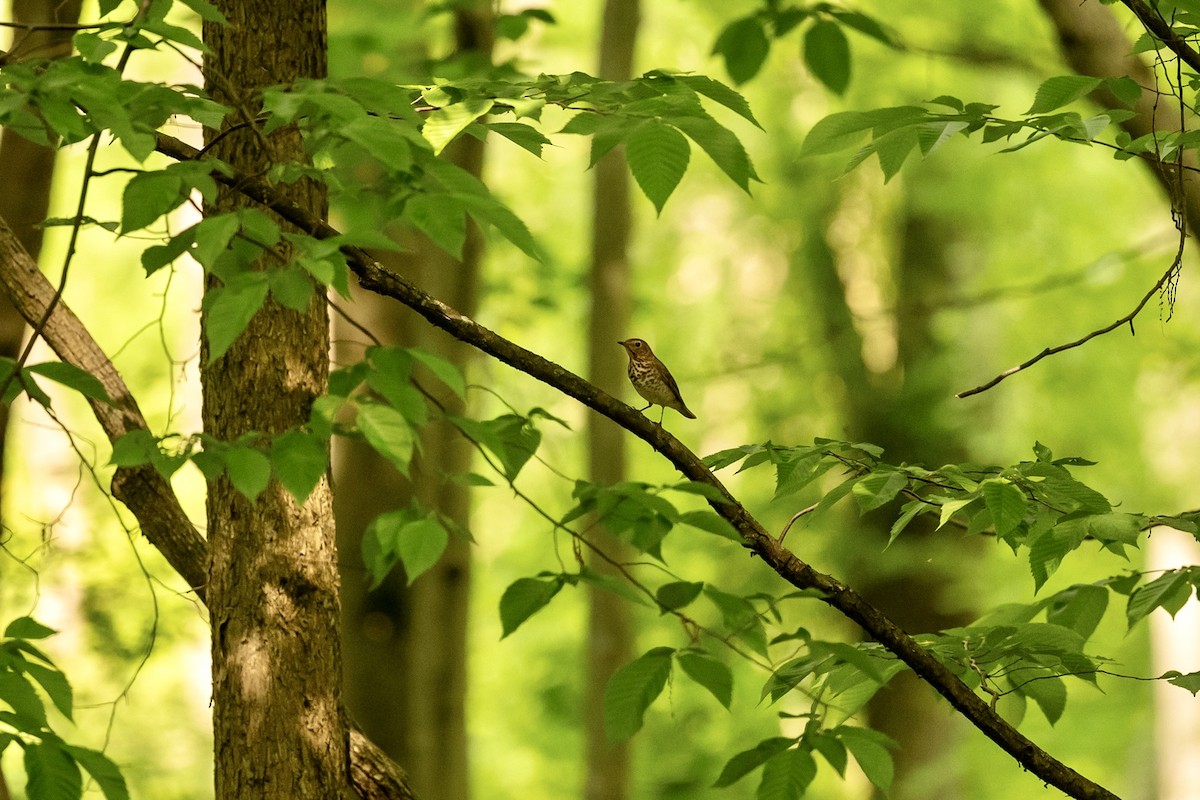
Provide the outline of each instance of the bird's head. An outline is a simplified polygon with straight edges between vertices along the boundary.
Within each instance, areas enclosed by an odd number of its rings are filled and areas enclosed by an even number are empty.
[[[639,360],[647,358],[653,355],[651,348],[644,340],[637,338],[631,338],[617,343],[624,347],[631,359]]]

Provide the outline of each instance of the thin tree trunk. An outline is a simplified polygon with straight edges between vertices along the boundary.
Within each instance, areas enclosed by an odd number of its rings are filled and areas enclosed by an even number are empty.
[[[354,441],[339,442],[335,466],[339,493],[337,508],[340,546],[344,553],[347,704],[375,742],[404,764],[419,795],[426,800],[468,800],[469,772],[466,720],[468,603],[471,566],[470,542],[453,535],[440,561],[409,588],[399,570],[371,593],[364,590],[360,552],[362,532],[375,516],[417,498],[425,508],[436,510],[465,529],[469,527],[469,494],[467,488],[446,478],[469,470],[472,453],[470,444],[445,422],[433,421],[422,431],[419,452],[412,469],[413,482],[405,481],[371,451]],[[484,248],[479,229],[470,224],[461,263],[423,238],[409,244],[411,253],[380,253],[381,260],[470,316],[478,306],[478,279]],[[383,297],[360,291],[355,298],[354,315],[386,343],[422,347],[465,369],[471,349],[433,329]],[[493,18],[487,3],[475,8],[459,8],[455,14],[456,51],[459,55],[490,58],[493,44]],[[443,156],[476,177],[482,175],[485,143],[466,136],[449,145]],[[463,402],[435,382],[425,382],[450,414],[462,414]],[[338,325],[338,340],[358,339],[348,326]],[[345,347],[346,359],[358,357],[352,347]]]
[[[588,381],[613,390],[624,385],[626,355],[616,342],[630,335],[627,329],[630,316],[630,270],[628,250],[632,232],[628,172],[621,151],[613,151],[600,160],[594,169],[592,252],[590,278]],[[603,709],[605,688],[613,672],[633,658],[633,630],[628,603],[605,590],[589,586],[589,611],[585,669],[584,716],[586,756],[585,800],[622,800],[628,795],[630,754],[628,743],[609,743],[605,731]],[[600,51],[599,78],[617,81],[630,79],[639,17],[639,0],[607,0],[604,7]],[[625,479],[625,433],[609,420],[593,412],[587,415],[589,479],[598,484],[613,484]],[[620,562],[632,560],[630,548],[599,525],[594,528],[594,542]],[[590,568],[602,573],[612,571],[605,561],[589,559]]]
[[[260,798],[287,800],[325,800],[338,797],[346,790],[348,747],[340,694],[341,675],[337,562],[330,487],[324,478],[304,504],[299,504],[274,480],[252,504],[223,477],[210,485],[207,518],[211,557],[207,593],[212,629],[215,783],[217,800]],[[272,436],[306,423],[312,401],[326,389],[329,341],[326,305],[319,289],[303,314],[268,301],[225,354],[210,362],[207,344],[202,345],[203,420],[206,433],[221,441],[232,441],[252,431]],[[229,25],[204,24],[204,38],[211,51],[205,62],[206,82],[214,98],[237,109],[244,121],[252,123],[261,87],[325,74],[326,42],[325,6],[321,0],[218,0]],[[262,174],[272,162],[304,160],[299,132],[289,127],[262,139],[246,127],[221,138],[211,152],[247,174]],[[285,189],[295,203],[317,215],[325,213],[324,191],[307,182]],[[247,202],[226,190],[207,212],[229,211]],[[206,291],[216,288],[216,278],[210,278]]]
[[[935,363],[942,351],[932,331],[932,314],[953,279],[944,256],[951,234],[942,221],[915,210],[910,203],[903,211],[898,257],[893,265],[872,276],[849,274],[855,269],[865,269],[865,259],[851,255],[871,251],[863,242],[812,237],[804,256],[809,290],[828,344],[829,364],[845,388],[843,408],[849,437],[884,446],[886,458],[897,461],[943,463],[962,459],[954,433],[939,425],[936,411],[939,399],[951,398],[953,390],[943,382],[947,371]],[[931,768],[952,742],[955,731],[948,709],[914,674],[904,672],[876,695],[867,707],[871,725],[900,743],[894,757],[896,775],[891,797],[901,800],[962,794],[952,772],[933,773]],[[862,519],[864,530],[874,529],[878,546],[864,550],[861,561],[850,568],[851,582],[907,632],[933,631],[970,621],[963,610],[947,612],[946,591],[953,579],[928,563],[902,562],[906,542],[929,532],[916,524],[888,551],[891,568],[881,571],[877,566],[889,526],[884,515]],[[864,357],[864,337],[854,328],[855,310],[849,304],[847,284],[872,280],[894,283],[895,308],[871,310],[875,314],[891,314],[894,359],[891,365],[868,364]],[[834,206],[816,228],[846,230],[853,226],[837,226],[834,221],[840,209]],[[943,548],[972,547],[971,542],[945,540]],[[843,197],[843,203],[860,202]]]
[[[6,129],[0,137],[0,184],[6,188],[0,195],[0,217],[6,221],[30,256],[36,260],[40,253],[44,232],[40,225],[47,216],[57,150],[38,144]],[[9,51],[9,59],[59,57],[70,55],[73,30],[19,30]],[[70,24],[78,21],[82,0],[14,0],[12,8],[14,23],[31,25],[50,23]],[[6,298],[0,295],[0,356],[16,358],[20,351],[25,329],[24,321]],[[0,408],[0,479],[1,483],[10,407],[4,403]]]

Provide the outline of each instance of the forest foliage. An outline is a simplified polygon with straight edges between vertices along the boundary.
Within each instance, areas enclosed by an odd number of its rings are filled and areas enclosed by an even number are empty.
[[[204,298],[208,360],[220,359],[265,303],[303,311],[317,295],[349,300],[351,284],[372,266],[364,251],[398,247],[381,229],[397,223],[419,232],[450,254],[461,257],[470,220],[507,242],[530,262],[552,263],[544,241],[490,186],[439,156],[458,136],[479,137],[536,157],[586,136],[588,167],[621,146],[636,184],[661,219],[702,151],[727,183],[746,194],[773,176],[753,163],[742,138],[770,125],[736,87],[753,82],[776,48],[797,48],[810,77],[834,94],[847,94],[856,75],[856,39],[900,53],[909,46],[886,18],[839,5],[768,2],[714,32],[712,48],[732,82],[680,69],[658,67],[631,81],[607,82],[583,72],[527,75],[514,63],[416,85],[354,75],[270,88],[253,107],[221,107],[198,86],[131,77],[138,58],[154,52],[193,64],[205,48],[195,32],[197,20],[224,21],[206,0],[152,0],[144,5],[102,0],[67,58],[4,63],[0,125],[47,145],[124,150],[120,167],[83,173],[84,193],[123,179],[119,203],[81,203],[77,215],[47,220],[48,227],[99,229],[139,244],[141,268],[148,279],[189,259],[220,285]],[[806,584],[772,563],[794,586],[749,591],[725,585],[720,570],[677,571],[663,550],[669,537],[702,533],[739,555],[765,548],[749,515],[712,473],[759,481],[764,507],[799,509],[773,541],[799,552],[800,527],[827,525],[851,503],[859,514],[892,513],[889,546],[915,526],[992,539],[1023,559],[1033,580],[1025,602],[1004,604],[969,626],[915,636],[915,642],[996,713],[1000,699],[1022,710],[1030,700],[1052,724],[1063,718],[1073,681],[1094,685],[1113,663],[1090,644],[1110,605],[1121,604],[1130,630],[1160,607],[1174,616],[1200,587],[1194,566],[1156,573],[1138,570],[1134,554],[1155,527],[1200,535],[1200,511],[1131,510],[1080,478],[1093,462],[1036,443],[1030,459],[1002,465],[893,463],[877,444],[815,437],[809,444],[758,442],[718,449],[678,480],[600,485],[573,479],[552,513],[530,500],[544,527],[574,540],[575,556],[515,579],[494,599],[503,639],[550,607],[566,587],[594,584],[677,622],[689,639],[682,647],[656,643],[614,676],[605,695],[606,727],[613,741],[637,735],[649,710],[675,680],[690,682],[728,710],[744,673],[727,662],[741,659],[766,671],[758,696],[784,719],[781,731],[726,753],[714,786],[726,787],[757,771],[758,798],[799,798],[818,775],[818,759],[843,776],[852,757],[870,782],[886,792],[892,780],[891,740],[854,722],[865,702],[912,663],[889,643],[837,639],[798,623],[803,606],[839,604],[840,591],[822,575]],[[327,472],[332,437],[358,438],[407,475],[422,426],[443,416],[478,448],[479,471],[454,477],[483,491],[494,485],[526,499],[517,484],[546,441],[572,429],[557,408],[512,406],[491,417],[447,415],[428,391],[434,381],[465,398],[473,384],[451,363],[420,349],[376,345],[354,363],[338,365],[305,425],[276,435],[252,433],[230,442],[174,425],[139,429],[114,440],[107,468],[150,466],[168,480],[192,464],[209,483],[224,475],[252,503],[275,479],[301,504]],[[810,126],[798,154],[809,163],[840,152],[843,176],[874,158],[886,183],[913,157],[945,157],[951,143],[969,139],[1011,154],[1035,144],[1101,145],[1120,160],[1178,161],[1200,144],[1193,131],[1132,138],[1116,128],[1145,89],[1129,79],[1057,75],[1040,81],[1024,113],[1001,117],[999,103],[945,93],[924,102],[834,111]],[[54,632],[26,615],[7,622],[0,654],[0,747],[21,749],[31,799],[78,797],[85,772],[110,800],[130,796],[121,771],[102,751],[74,744],[46,712],[51,706],[70,722],[74,698],[67,676],[37,644]],[[451,536],[472,537],[436,511],[417,504],[377,517],[364,540],[364,561],[375,585],[398,566],[411,583],[435,563]],[[172,127],[301,129],[308,160],[273,164],[266,175],[248,176],[167,134]],[[469,332],[482,350],[617,419],[679,466],[689,452],[661,428],[633,425],[634,412],[598,391],[585,397],[565,369],[528,359],[414,293],[406,302]],[[68,359],[35,363],[4,360],[4,403],[19,397],[57,413],[60,395],[47,381],[100,405],[116,403],[93,374]],[[302,180],[323,183],[346,222],[343,228],[247,209],[203,217],[180,213],[215,198],[219,184],[257,192],[265,207],[286,214],[279,188]],[[595,515],[647,559],[614,578],[583,566],[587,515]],[[1130,567],[1039,593],[1071,558],[1099,550],[1130,562]],[[534,8],[498,18],[499,33],[516,39],[558,20]],[[1164,0],[1157,5],[1185,39],[1200,16],[1196,3]],[[1088,111],[1084,99],[1103,87],[1127,107]],[[1195,695],[1200,674],[1169,671],[1159,677]],[[1147,32],[1134,49],[1166,56],[1170,43]],[[1176,88],[1182,104],[1196,87],[1192,75]],[[286,262],[275,254],[284,241],[297,255]],[[778,705],[799,698],[807,710]]]

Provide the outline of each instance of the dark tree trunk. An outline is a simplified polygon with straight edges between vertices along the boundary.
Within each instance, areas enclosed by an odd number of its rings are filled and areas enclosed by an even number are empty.
[[[207,518],[211,557],[207,593],[212,631],[215,775],[216,799],[273,798],[280,800],[322,800],[338,797],[347,789],[347,736],[341,708],[338,576],[330,486],[324,479],[302,506],[275,481],[252,504],[223,477],[210,485]],[[202,346],[203,415],[205,432],[219,440],[230,441],[252,431],[272,436],[306,423],[313,400],[325,390],[328,368],[328,318],[320,289],[302,314],[268,301],[224,356],[210,363],[207,345]],[[261,87],[325,74],[326,24],[322,0],[221,0],[216,4],[229,20],[229,25],[204,24],[204,38],[211,51],[204,64],[212,97],[236,109],[234,122],[252,123]],[[304,160],[299,132],[284,128],[263,139],[247,127],[220,138],[211,153],[248,175],[263,174],[272,162]],[[287,187],[291,199],[313,214],[325,214],[324,190],[314,184]],[[207,212],[229,211],[248,201],[226,190]]]

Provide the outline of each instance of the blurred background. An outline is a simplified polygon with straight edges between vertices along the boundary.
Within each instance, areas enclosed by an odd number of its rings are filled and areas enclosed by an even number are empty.
[[[661,214],[610,164],[588,170],[588,139],[558,135],[541,160],[506,140],[465,141],[447,154],[482,177],[527,224],[549,257],[538,265],[505,242],[472,232],[460,263],[399,228],[392,232],[410,247],[392,263],[492,329],[634,402],[617,338],[644,337],[670,367],[698,421],[667,412],[665,426],[700,455],[752,442],[807,444],[816,436],[879,443],[891,463],[1012,463],[1029,458],[1034,442],[1100,463],[1076,474],[1126,510],[1165,514],[1195,507],[1200,427],[1193,255],[1186,255],[1174,310],[1153,300],[1136,324],[1050,359],[968,400],[953,397],[1049,346],[1073,339],[1125,315],[1169,265],[1177,244],[1167,200],[1148,169],[1101,148],[1046,141],[1011,154],[960,137],[886,184],[874,159],[845,175],[846,154],[801,161],[798,152],[811,125],[832,112],[921,102],[943,94],[999,105],[997,116],[1019,117],[1044,79],[1069,72],[1049,17],[1033,2],[952,3],[864,0],[854,7],[895,27],[906,51],[851,34],[852,76],[845,96],[834,96],[806,70],[798,33],[776,41],[760,74],[741,87],[763,130],[714,105],[710,111],[743,141],[763,181],[745,195],[694,147],[691,168]],[[622,663],[656,645],[685,646],[688,638],[672,618],[571,587],[503,642],[496,604],[508,584],[571,561],[570,543],[504,486],[468,488],[445,474],[487,467],[436,425],[425,435],[422,468],[410,483],[350,446],[334,454],[345,599],[347,703],[366,730],[408,770],[424,798],[753,798],[758,779],[710,789],[726,759],[780,730],[779,708],[758,702],[765,673],[735,657],[732,713],[692,683],[668,687],[626,752],[596,743],[593,704],[606,662]],[[211,797],[207,616],[79,461],[94,465],[106,489],[108,448],[85,407],[63,395],[56,406],[72,434],[22,400],[14,406],[5,448],[0,602],[5,620],[28,613],[61,632],[45,645],[72,682],[80,709],[69,737],[108,752],[122,767],[135,797],[177,800]],[[416,84],[492,62],[533,74],[581,71],[615,77],[662,67],[730,80],[712,47],[723,27],[758,8],[751,0],[661,0],[643,5],[636,27],[620,4],[604,38],[604,2],[500,3],[500,16],[543,7],[555,23],[528,16],[499,30],[489,10],[431,11],[419,2],[329,1],[330,72]],[[1030,601],[1034,585],[1024,559],[985,537],[969,540],[953,529],[907,535],[885,550],[893,506],[861,517],[849,502],[818,524],[793,529],[787,542],[802,558],[858,587],[913,633],[965,624],[1001,603]],[[199,268],[182,262],[145,280],[137,258],[143,243],[89,231],[65,298],[111,353],[158,432],[197,430]],[[1174,686],[1101,676],[1100,690],[1074,681],[1064,715],[1054,727],[1031,708],[1020,728],[1057,757],[1127,799],[1200,797],[1200,783],[1175,774],[1200,761],[1195,698]],[[422,345],[466,366],[469,414],[484,418],[540,405],[571,427],[543,424],[543,444],[516,484],[554,517],[569,510],[574,477],[671,483],[679,477],[643,443],[608,432],[578,404],[499,364],[472,357],[398,307],[361,298],[346,311],[385,340]],[[863,718],[903,742],[894,797],[986,800],[1043,796],[1046,790],[924,687],[902,680],[882,692]],[[456,539],[441,564],[409,588],[400,574],[368,593],[357,540],[369,518],[414,496],[460,520],[475,540]],[[1200,669],[1193,609],[1126,633],[1123,609],[1114,602],[1090,648],[1127,676]],[[781,581],[733,543],[681,529],[663,547],[672,574],[739,593],[784,591]],[[1087,546],[1041,592],[1195,558],[1195,542],[1174,531],[1156,531],[1129,562]],[[777,530],[838,478],[773,504],[774,477],[762,469],[722,479],[769,528]],[[84,150],[61,153],[50,198],[50,216],[74,214]],[[790,606],[788,623],[829,638],[855,640],[857,630],[821,606]],[[844,782],[824,766],[808,798],[868,798],[871,787],[853,768]],[[142,80],[199,81],[165,56],[134,59]],[[189,511],[202,525],[203,480],[191,466],[174,479]],[[89,213],[114,220],[121,181],[96,181]],[[343,364],[361,355],[362,334],[337,327],[336,358]],[[40,255],[49,274],[61,268],[65,239],[51,228]],[[20,757],[9,747],[2,768],[20,798]],[[334,224],[373,210],[358,200],[333,207]],[[568,117],[546,110],[543,129],[556,132]],[[102,153],[99,169],[125,162]]]

